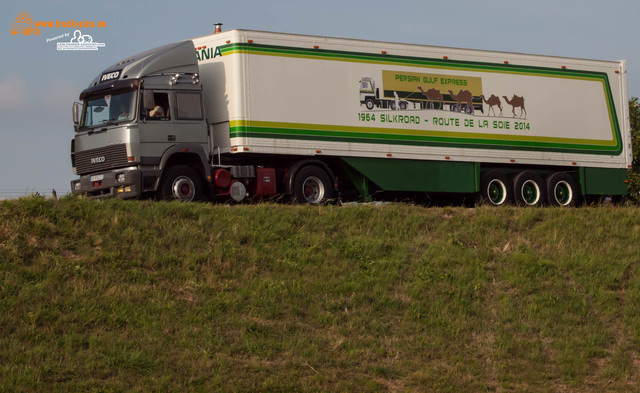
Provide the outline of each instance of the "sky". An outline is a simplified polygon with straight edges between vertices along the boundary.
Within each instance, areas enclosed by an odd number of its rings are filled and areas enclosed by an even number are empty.
[[[454,2],[418,0],[395,2],[376,0],[314,0],[152,1],[23,0],[2,3],[0,49],[0,199],[16,197],[37,193],[48,196],[54,188],[60,196],[70,192],[69,181],[75,178],[70,164],[70,142],[73,137],[72,105],[84,88],[106,67],[132,55],[160,45],[211,34],[215,22],[222,22],[224,30],[245,29],[465,48],[607,60],[627,60],[629,97],[640,95],[640,52],[637,47],[640,0],[483,0],[458,0]],[[40,35],[12,35],[11,30],[18,14],[27,10],[33,21],[88,22],[105,22],[100,26],[81,27],[82,35],[91,35],[94,43],[105,44],[96,51],[60,51],[57,44],[70,41],[76,28],[59,26],[40,28]]]

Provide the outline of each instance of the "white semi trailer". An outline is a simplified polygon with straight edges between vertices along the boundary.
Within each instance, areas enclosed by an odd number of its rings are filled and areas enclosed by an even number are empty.
[[[379,192],[451,193],[474,194],[491,204],[572,205],[586,196],[627,194],[627,172],[632,163],[625,62],[590,60],[242,30],[231,30],[159,47],[125,59],[103,70],[80,95],[82,102],[74,104],[75,137],[71,145],[72,166],[79,178],[71,182],[72,192],[91,197],[157,195],[164,199],[190,200],[228,198],[239,201],[248,196],[292,195],[298,202],[319,203],[337,197],[367,199]]]

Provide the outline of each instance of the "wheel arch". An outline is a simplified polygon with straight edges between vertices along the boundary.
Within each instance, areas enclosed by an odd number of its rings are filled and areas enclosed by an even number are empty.
[[[173,166],[178,165],[185,165],[195,170],[202,180],[206,192],[211,196],[212,186],[212,180],[211,176],[208,172],[209,164],[203,148],[199,145],[183,145],[179,146],[173,146],[165,151],[162,157],[159,165],[160,173],[156,186],[156,190],[161,183],[166,171]]]
[[[305,160],[299,161],[290,166],[285,177],[284,181],[285,189],[285,193],[289,194],[293,194],[294,188],[294,180],[297,173],[303,168],[309,166],[317,166],[321,168],[326,171],[330,178],[333,186],[334,192],[338,191],[335,179],[336,179],[334,172],[327,163],[320,160],[311,159],[309,160]]]

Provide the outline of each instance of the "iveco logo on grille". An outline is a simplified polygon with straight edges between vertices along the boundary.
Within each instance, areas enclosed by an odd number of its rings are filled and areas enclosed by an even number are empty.
[[[114,144],[102,148],[80,151],[76,151],[76,170],[79,175],[83,175],[96,173],[97,170],[101,171],[110,169],[121,168],[129,165],[127,153],[127,149],[125,144]]]

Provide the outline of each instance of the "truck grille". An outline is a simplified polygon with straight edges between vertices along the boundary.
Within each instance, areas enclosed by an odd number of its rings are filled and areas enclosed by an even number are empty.
[[[88,174],[115,168],[127,166],[128,162],[127,153],[125,144],[118,144],[96,149],[78,152],[75,153],[75,162],[78,175]]]

